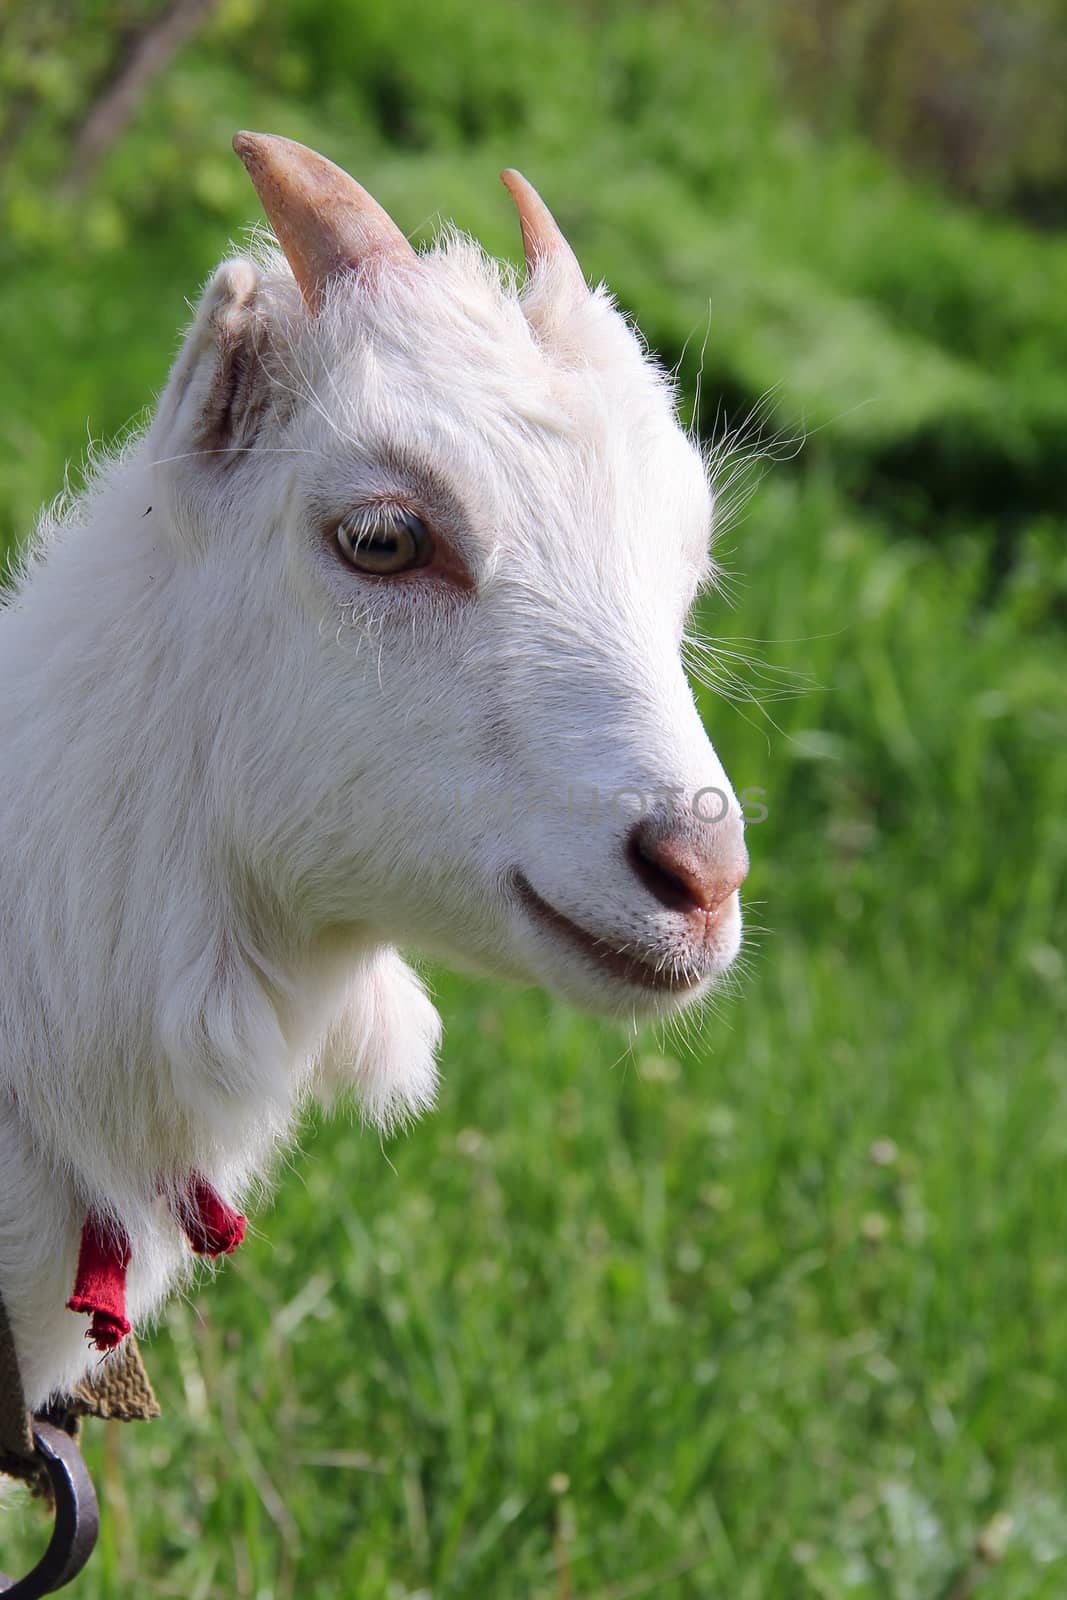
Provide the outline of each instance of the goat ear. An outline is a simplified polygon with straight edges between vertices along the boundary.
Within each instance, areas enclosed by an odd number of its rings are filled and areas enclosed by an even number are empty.
[[[557,264],[570,293],[576,298],[586,296],[588,290],[580,265],[564,235],[539,194],[519,171],[507,168],[501,175],[501,180],[511,195],[518,211],[528,274],[533,272],[541,261],[550,260]]]
[[[195,317],[161,399],[153,429],[161,456],[219,454],[222,458],[248,447],[254,439],[270,390],[261,359],[262,322],[257,314],[258,270],[250,260],[238,258],[220,265],[204,292]]]
[[[341,275],[374,260],[409,264],[417,259],[411,245],[382,207],[350,176],[321,155],[293,141],[276,136],[241,131],[233,138],[234,149],[245,165],[310,311],[318,312],[329,284]]]

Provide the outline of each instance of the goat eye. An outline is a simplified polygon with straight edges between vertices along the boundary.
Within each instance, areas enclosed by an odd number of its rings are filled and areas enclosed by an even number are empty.
[[[433,540],[425,524],[414,514],[396,506],[384,506],[353,514],[341,522],[336,531],[337,542],[347,561],[358,571],[373,575],[395,575],[426,565],[433,557]]]

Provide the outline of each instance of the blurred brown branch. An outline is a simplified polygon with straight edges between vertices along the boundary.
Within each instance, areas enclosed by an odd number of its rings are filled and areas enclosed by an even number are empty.
[[[177,52],[218,4],[218,0],[175,0],[161,14],[127,37],[98,92],[73,136],[73,154],[63,185],[70,190],[84,187],[100,162],[135,115],[151,83],[168,66]]]
[[[1007,7],[994,0],[944,0],[932,7],[923,0],[766,0],[763,15],[791,93],[825,132],[853,127],[912,169],[934,175],[970,200],[1013,208],[1033,222],[1055,223],[1067,214],[1067,164],[1064,160],[1064,99],[1060,88],[1067,70],[1067,40],[1061,0],[1023,0]]]

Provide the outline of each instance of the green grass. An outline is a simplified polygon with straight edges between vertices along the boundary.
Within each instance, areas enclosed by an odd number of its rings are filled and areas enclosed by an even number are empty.
[[[599,35],[578,11],[520,64],[524,14],[502,7],[457,51],[468,10],[456,0],[408,40],[414,0],[389,24],[352,3],[333,32],[312,3],[292,7],[291,62],[240,68],[225,33],[186,57],[112,160],[88,211],[103,241],[80,253],[56,237],[0,280],[10,366],[0,411],[8,442],[0,522],[21,529],[92,422],[110,432],[162,382],[183,302],[252,205],[224,141],[237,122],[283,127],[351,160],[410,227],[440,209],[514,253],[514,222],[492,176],[507,159],[524,163],[557,206],[592,271],[608,275],[670,358],[692,390],[712,294],[703,404],[744,404],[777,382],[786,426],[819,425],[795,464],[775,466],[725,541],[735,603],[708,602],[702,618],[743,698],[700,693],[708,728],[737,786],[765,788],[768,818],[751,829],[750,943],[743,980],[699,1026],[630,1038],[537,994],[434,974],[447,1029],[440,1110],[389,1148],[343,1119],[311,1123],[246,1247],[146,1344],[166,1417],[149,1428],[89,1428],[88,1452],[105,1500],[101,1551],[71,1595],[348,1600],[964,1600],[1040,1600],[1067,1592],[1067,782],[1062,503],[1048,489],[1062,390],[1063,242],[951,208],[848,142],[819,147],[772,100],[751,38],[701,33],[683,5],[654,33],[636,11],[607,7]],[[181,194],[171,133],[194,126],[193,201],[153,206],[153,182]],[[3,1566],[15,1571],[41,1533],[29,1511],[0,1527]],[[990,603],[990,539],[1008,518],[1012,550]],[[997,1567],[975,1556],[983,1531],[1012,1519]],[[694,115],[700,85],[722,110],[712,131]],[[458,105],[483,107],[485,127],[465,129]]]
[[[752,509],[742,534],[750,576],[734,613],[708,610],[709,627],[806,639],[773,651],[822,687],[773,707],[781,733],[707,698],[707,721],[737,782],[767,787],[768,820],[752,831],[754,919],[762,924],[742,991],[692,1036],[628,1039],[536,994],[439,977],[448,1030],[440,1111],[388,1150],[344,1121],[311,1126],[252,1242],[190,1306],[176,1304],[148,1350],[167,1418],[90,1442],[105,1497],[105,1546],[81,1594],[506,1597],[946,1596],[986,1523],[1007,1512],[1015,1529],[989,1592],[1014,1600],[1062,1593],[1067,1577],[1067,1264],[1061,1234],[1067,1207],[1067,975],[1050,938],[1067,856],[1061,652],[973,609],[966,571],[856,525],[820,485],[771,482]]]

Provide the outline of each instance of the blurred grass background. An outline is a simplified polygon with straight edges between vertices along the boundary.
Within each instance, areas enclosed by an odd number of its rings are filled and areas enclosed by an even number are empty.
[[[0,545],[14,546],[91,439],[111,437],[158,392],[196,287],[259,209],[228,141],[241,125],[288,133],[347,165],[418,239],[451,217],[499,254],[519,255],[516,220],[495,175],[515,163],[543,190],[591,276],[606,278],[683,384],[709,442],[763,405],[789,439],[722,542],[735,602],[704,609],[732,692],[699,691],[709,730],[737,786],[765,788],[768,820],[751,829],[753,952],[744,984],[697,1033],[629,1038],[537,994],[434,975],[447,1026],[440,1111],[390,1148],[343,1122],[311,1122],[254,1239],[193,1304],[175,1303],[147,1350],[167,1416],[149,1429],[89,1430],[105,1510],[102,1549],[71,1595],[410,1600],[761,1600],[790,1597],[1035,1600],[1067,1593],[1067,929],[1065,426],[1067,422],[1067,20],[1057,0],[996,7],[983,0],[811,0],[501,3],[347,0],[83,0],[79,6],[11,4],[0,14]],[[29,1511],[0,1525],[3,1566],[16,1571],[42,1533]]]

